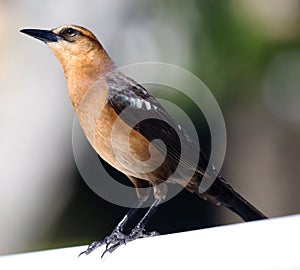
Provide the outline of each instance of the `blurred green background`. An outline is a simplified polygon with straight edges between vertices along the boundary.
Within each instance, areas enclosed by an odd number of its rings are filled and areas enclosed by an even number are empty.
[[[175,64],[192,72],[206,84],[215,96],[223,112],[227,130],[227,151],[222,173],[236,189],[268,216],[274,217],[300,213],[299,181],[300,119],[300,0],[229,0],[217,1],[143,0],[81,1],[77,0],[51,1],[0,0],[0,150],[0,254],[84,244],[101,239],[110,232],[126,212],[125,208],[113,205],[100,198],[89,189],[78,172],[72,152],[72,126],[74,114],[66,89],[66,84],[61,66],[46,46],[19,33],[22,28],[51,28],[68,23],[82,25],[93,31],[111,56],[119,66],[138,62],[155,61]],[[163,233],[169,233],[240,222],[239,218],[222,207],[214,207],[183,191],[178,196],[164,204],[153,218],[148,228]],[[197,122],[197,115],[184,104],[193,119]],[[209,138],[204,134],[201,140],[209,144]],[[201,122],[198,127],[201,132]]]

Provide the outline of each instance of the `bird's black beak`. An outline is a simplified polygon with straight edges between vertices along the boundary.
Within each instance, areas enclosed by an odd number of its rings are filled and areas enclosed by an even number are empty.
[[[23,29],[19,31],[25,34],[29,35],[46,43],[51,42],[57,42],[59,38],[59,36],[51,31],[47,30],[31,29]]]

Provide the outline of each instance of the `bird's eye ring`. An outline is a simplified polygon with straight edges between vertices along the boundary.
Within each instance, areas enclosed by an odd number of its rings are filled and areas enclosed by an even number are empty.
[[[67,28],[64,32],[64,34],[70,37],[72,37],[76,36],[78,32],[76,32],[78,31],[72,28]]]

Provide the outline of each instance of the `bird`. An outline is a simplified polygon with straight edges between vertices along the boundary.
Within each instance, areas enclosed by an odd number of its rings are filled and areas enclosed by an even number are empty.
[[[82,254],[89,254],[100,246],[105,246],[105,250],[102,256],[107,252],[112,252],[120,246],[136,239],[146,237],[158,235],[158,232],[147,232],[145,227],[160,204],[165,200],[170,183],[182,185],[189,191],[216,205],[223,205],[241,217],[245,221],[267,219],[267,217],[239,194],[213,166],[208,167],[208,157],[198,148],[189,135],[165,109],[155,97],[148,92],[146,88],[119,70],[104,48],[93,33],[85,28],[77,25],[68,24],[50,30],[38,29],[22,29],[21,32],[44,42],[52,51],[62,65],[67,82],[69,96],[85,135],[98,155],[112,166],[127,176],[137,190],[137,199],[133,206],[108,236],[102,240],[91,243]],[[124,228],[149,197],[149,188],[153,189],[154,200],[145,215],[132,229],[128,234],[124,234]],[[207,190],[201,190],[200,186],[203,179],[213,179],[212,183]],[[189,155],[181,156],[183,145],[187,147]],[[165,147],[155,143],[156,139],[163,140]],[[112,133],[117,135],[117,139],[112,140]]]

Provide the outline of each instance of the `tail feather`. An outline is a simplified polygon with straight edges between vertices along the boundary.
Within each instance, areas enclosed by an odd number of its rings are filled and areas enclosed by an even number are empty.
[[[252,221],[256,220],[267,219],[268,218],[234,190],[223,177],[219,176],[215,181],[211,187],[204,193],[208,198],[210,200],[221,203],[223,205],[241,217],[245,221]]]

